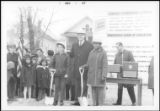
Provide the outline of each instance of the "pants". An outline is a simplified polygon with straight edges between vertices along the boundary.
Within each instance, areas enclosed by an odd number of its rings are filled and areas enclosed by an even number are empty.
[[[13,99],[15,97],[16,91],[16,79],[13,77],[12,76],[8,82],[7,87],[8,98],[10,99]]]
[[[80,79],[76,79],[75,82],[75,100],[78,101],[78,97],[80,97],[81,95],[81,80]],[[83,96],[87,97],[87,89],[88,91],[87,84],[87,80],[85,78],[83,81],[83,90],[82,97]]]
[[[92,87],[92,94],[93,106],[103,105],[105,100],[105,87]]]
[[[54,81],[55,79],[55,96],[54,101],[57,102],[60,96],[60,101],[63,101],[64,100],[65,92],[65,78],[63,77],[55,77]]]
[[[22,92],[19,92],[23,90],[20,89],[20,78],[16,77],[15,76],[16,80],[15,78],[16,82],[16,94],[15,95],[19,97],[20,97],[20,93]]]
[[[70,96],[70,93],[68,92],[71,92],[71,99],[72,101],[75,100],[75,86],[71,84],[66,84],[66,99],[68,100]]]
[[[36,98],[36,87],[34,86],[32,86],[32,98]]]
[[[133,104],[134,103],[136,102],[136,101],[134,89],[134,86],[126,86],[131,100]],[[122,103],[122,96],[123,90],[123,86],[124,85],[120,84],[118,86],[118,98],[117,103],[120,104]]]
[[[49,95],[49,89],[47,88],[39,88],[38,95],[38,100],[40,100],[44,98],[46,94],[48,97]]]

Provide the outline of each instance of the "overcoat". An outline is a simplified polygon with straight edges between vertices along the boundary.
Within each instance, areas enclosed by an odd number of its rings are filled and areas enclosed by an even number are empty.
[[[71,54],[70,53],[71,57],[74,57],[74,69],[73,73],[74,73],[73,77],[79,80],[80,80],[80,78],[79,67],[87,63],[88,57],[90,52],[93,48],[93,46],[90,42],[86,41],[85,41],[82,46],[79,46],[78,42],[72,45]],[[84,76],[85,80],[87,77],[87,73],[85,70]]]
[[[107,74],[107,67],[108,65],[106,51],[101,47],[97,49],[93,49],[90,53],[88,59],[87,66],[88,64],[88,78],[87,83],[91,85],[92,86],[104,86],[105,82],[103,78],[102,80],[103,76],[106,76]]]
[[[38,67],[37,70],[37,86],[40,88],[49,88],[50,86],[50,73],[48,67]]]
[[[31,64],[31,66],[24,65],[22,68],[22,71],[20,77],[21,85],[24,86],[34,86],[36,82],[35,79],[35,73],[36,73],[34,68]]]
[[[149,75],[148,80],[148,88],[150,89],[154,89],[154,58],[152,57],[149,67],[148,71]]]

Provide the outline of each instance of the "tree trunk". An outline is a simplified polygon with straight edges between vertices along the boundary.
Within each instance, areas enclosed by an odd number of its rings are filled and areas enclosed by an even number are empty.
[[[30,51],[33,52],[34,50],[34,31],[33,27],[31,13],[29,9],[28,16],[28,20],[27,18],[28,23],[29,33],[29,37],[30,47]]]

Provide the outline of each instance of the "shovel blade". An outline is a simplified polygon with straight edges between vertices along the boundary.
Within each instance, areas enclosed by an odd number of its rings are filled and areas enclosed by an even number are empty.
[[[88,106],[88,101],[87,97],[79,97],[78,99],[80,106]]]
[[[54,101],[54,97],[45,97],[45,101],[44,101],[46,105],[52,105]]]

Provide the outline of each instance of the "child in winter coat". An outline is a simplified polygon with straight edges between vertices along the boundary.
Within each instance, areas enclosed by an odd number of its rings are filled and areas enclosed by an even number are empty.
[[[60,96],[60,105],[63,105],[63,103],[65,92],[65,86],[66,82],[65,84],[66,79],[68,76],[68,72],[69,68],[68,67],[69,63],[69,59],[67,54],[64,52],[65,46],[61,43],[57,43],[57,45],[58,53],[56,53],[53,59],[53,66],[56,70],[55,77],[54,75],[55,89],[55,96],[53,105],[57,105],[58,103],[58,99]]]
[[[41,60],[40,66],[37,67],[37,83],[39,91],[38,92],[38,98],[37,99],[38,101],[43,99],[45,96],[45,95],[49,96],[49,92],[50,80],[50,75],[49,68],[47,66],[47,60],[46,59],[42,59],[42,62]]]
[[[22,85],[24,88],[23,92],[24,96],[24,99],[27,99],[27,92],[28,94],[29,100],[31,97],[31,90],[32,86],[36,85],[35,84],[34,77],[34,72],[31,62],[31,57],[28,55],[26,55],[25,60],[25,62],[22,68],[22,73],[20,77],[22,84]]]

